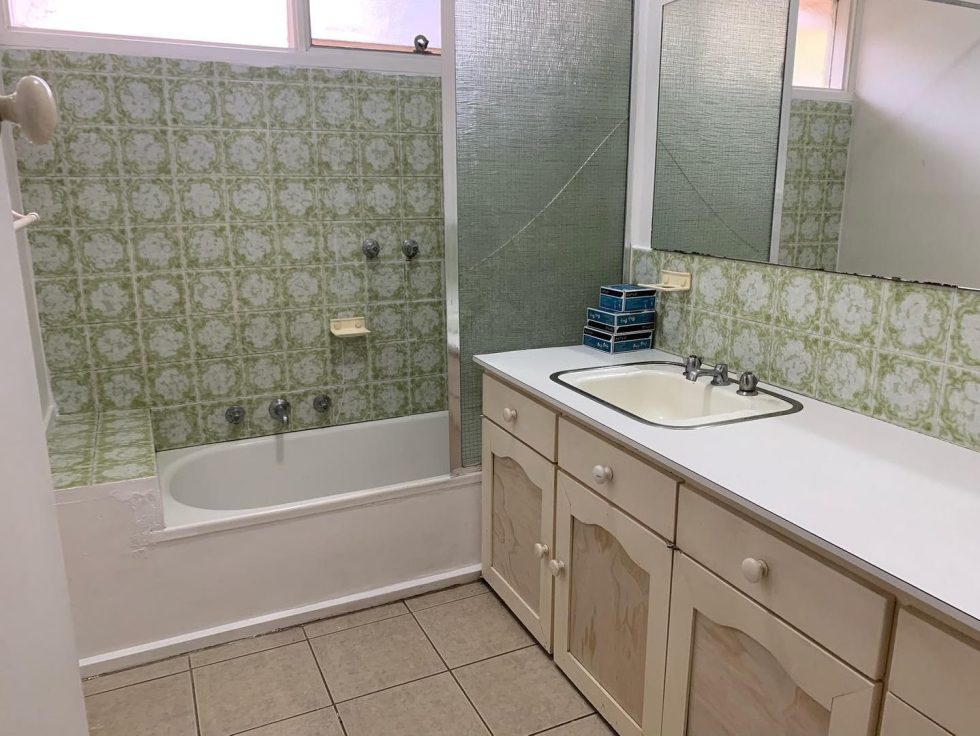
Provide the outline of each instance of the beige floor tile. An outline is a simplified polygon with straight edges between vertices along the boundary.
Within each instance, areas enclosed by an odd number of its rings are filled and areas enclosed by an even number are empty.
[[[540,736],[615,736],[613,730],[597,715],[592,715],[541,733]]]
[[[83,691],[86,696],[109,691],[118,688],[167,676],[185,671],[189,668],[187,656],[180,656],[169,659],[89,679],[83,682]]]
[[[313,656],[307,643],[301,642],[213,664],[193,670],[194,681],[202,736],[226,736],[330,705],[330,700]]]
[[[446,673],[379,692],[340,704],[338,708],[348,736],[488,736],[488,732],[451,676]]]
[[[481,581],[476,581],[471,583],[460,585],[407,599],[405,602],[410,610],[415,611],[488,592],[488,587]]]
[[[455,677],[496,736],[526,736],[591,713],[592,709],[560,672],[549,657],[539,647],[530,647],[454,670]]]
[[[305,626],[307,635],[312,638],[395,617],[408,612],[403,602],[396,602],[354,612],[314,622]]]
[[[275,723],[247,732],[247,736],[345,736],[335,709],[331,707]],[[590,734],[583,732],[582,736],[592,736]]]
[[[301,626],[265,635],[235,641],[225,644],[195,652],[190,655],[190,662],[192,667],[199,667],[242,656],[305,640],[305,636]]]
[[[533,644],[534,640],[494,595],[488,593],[418,611],[415,616],[449,667],[453,668]]]
[[[86,700],[90,736],[196,736],[197,732],[190,674],[186,672],[90,696]]]
[[[334,699],[338,702],[421,678],[445,670],[443,663],[412,616],[406,615],[350,629],[314,639],[310,642]]]

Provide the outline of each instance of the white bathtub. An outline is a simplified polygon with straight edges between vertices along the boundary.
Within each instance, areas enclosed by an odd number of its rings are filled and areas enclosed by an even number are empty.
[[[197,532],[377,502],[417,492],[435,483],[444,482],[449,472],[448,416],[445,411],[425,414],[161,452],[157,456],[166,529],[191,527]]]
[[[474,579],[480,572],[480,473],[448,474],[448,414],[442,412],[159,453],[160,485],[134,492],[104,491],[90,496],[66,495],[58,504],[79,651],[85,675],[117,669]]]

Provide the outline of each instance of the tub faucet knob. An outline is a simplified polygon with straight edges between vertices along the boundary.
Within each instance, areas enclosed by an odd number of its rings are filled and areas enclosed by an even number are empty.
[[[407,239],[402,241],[402,251],[407,260],[412,260],[419,254],[419,243],[413,239]]]
[[[237,405],[227,408],[224,415],[227,422],[234,425],[241,424],[245,417],[245,410],[242,406]]]
[[[291,405],[288,400],[279,398],[272,401],[269,406],[269,413],[272,418],[280,422],[283,427],[289,427]]]
[[[331,398],[325,394],[320,394],[313,398],[313,404],[314,410],[321,414],[326,413],[330,410],[332,403]]]

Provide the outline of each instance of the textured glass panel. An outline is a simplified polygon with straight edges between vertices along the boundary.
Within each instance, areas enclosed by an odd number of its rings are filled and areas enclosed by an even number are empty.
[[[480,374],[471,357],[478,353],[576,343],[580,338],[586,307],[597,300],[599,284],[621,279],[632,27],[632,6],[628,0],[553,2],[546,0],[459,0],[456,5],[459,247],[463,446],[464,464],[480,462]]]
[[[748,3],[731,0],[677,0],[664,7],[653,221],[653,247],[660,249],[689,251],[754,260],[768,260],[770,245],[789,0],[754,0]]]

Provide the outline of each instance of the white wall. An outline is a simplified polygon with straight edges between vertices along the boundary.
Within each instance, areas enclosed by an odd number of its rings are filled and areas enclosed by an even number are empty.
[[[25,290],[9,212],[11,207],[8,187],[0,175],[0,343],[3,347],[3,363],[0,378],[3,400],[3,420],[0,424],[0,734],[40,736],[83,736],[87,730],[74,643],[66,582],[41,416],[38,411],[39,395],[33,360]]]
[[[865,0],[855,69],[856,95],[845,191],[839,270],[980,287],[980,126],[980,11],[919,0]]]

